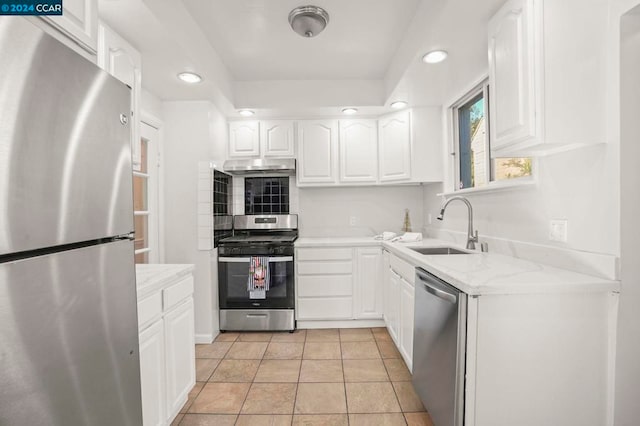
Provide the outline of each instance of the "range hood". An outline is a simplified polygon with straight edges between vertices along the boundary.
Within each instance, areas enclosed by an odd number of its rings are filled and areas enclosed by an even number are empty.
[[[265,158],[267,159],[238,159],[224,161],[223,170],[228,173],[238,175],[260,174],[283,175],[295,175],[296,159],[291,159]]]

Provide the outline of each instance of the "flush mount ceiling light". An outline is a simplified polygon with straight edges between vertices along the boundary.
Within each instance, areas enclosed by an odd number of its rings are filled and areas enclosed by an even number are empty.
[[[356,114],[358,110],[355,108],[344,108],[343,110],[342,108],[342,113],[346,115],[351,115]]]
[[[192,84],[198,83],[202,81],[202,77],[192,72],[182,72],[177,75],[178,78],[184,82]]]
[[[448,52],[443,50],[435,50],[425,54],[422,59],[424,63],[433,64],[440,63],[446,59],[448,55]]]
[[[315,37],[324,30],[329,21],[329,14],[322,8],[315,6],[303,6],[293,9],[290,13],[288,19],[293,30],[300,35],[308,38]]]
[[[254,115],[255,114],[254,111],[246,109],[242,109],[244,110],[239,110],[239,114],[244,117],[249,117]]]
[[[396,101],[390,104],[390,106],[391,108],[396,109],[401,109],[407,107],[407,102],[403,101]]]

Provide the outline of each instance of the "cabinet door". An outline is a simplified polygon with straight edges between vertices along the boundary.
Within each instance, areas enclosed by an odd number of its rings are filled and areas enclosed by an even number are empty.
[[[297,176],[299,184],[332,184],[336,182],[336,178],[338,122],[334,120],[323,120],[321,121],[302,121],[298,122],[298,172]]]
[[[389,304],[388,296],[390,292],[390,282],[391,278],[390,267],[390,254],[387,250],[383,250],[382,257],[382,264],[383,272],[382,276],[383,298],[382,303],[383,317],[388,328]]]
[[[339,123],[340,171],[340,181],[349,183],[354,182],[376,182],[378,174],[377,125],[376,120],[341,120]]]
[[[260,155],[260,137],[259,132],[260,126],[258,121],[241,121],[239,122],[231,122],[229,125],[229,155],[236,157],[256,157]]]
[[[131,88],[131,137],[132,161],[134,170],[140,170],[141,162],[140,116],[141,76],[141,58],[140,53],[116,33],[108,27],[101,23],[99,26],[98,43],[98,65],[112,75],[127,85]]]
[[[390,269],[390,277],[387,297],[388,305],[388,315],[387,330],[398,347],[400,346],[399,334],[400,318],[400,290],[401,292],[400,276]]]
[[[84,49],[93,54],[97,51],[98,0],[64,0],[63,5],[63,14],[60,16],[44,16],[43,19],[61,32],[72,39]]]
[[[379,151],[380,181],[398,181],[409,180],[411,177],[411,134],[410,111],[403,111],[381,118],[378,123],[379,127]]]
[[[260,123],[261,136],[260,138],[263,146],[262,153],[263,157],[278,157],[283,158],[290,157],[294,157],[295,153],[294,136],[294,121],[264,121]]]
[[[361,248],[357,249],[357,267],[355,300],[356,312],[356,318],[365,319],[382,319],[382,251],[378,246],[373,248]]]
[[[541,87],[536,87],[536,66],[533,0],[509,0],[490,21],[488,26],[490,119],[491,145],[493,150],[536,137],[536,96]]]
[[[164,323],[162,318],[140,333],[139,340],[140,362],[141,385],[143,420],[143,426],[164,425],[167,418],[166,403],[165,343],[164,334]]]
[[[414,322],[414,297],[415,299],[414,287],[405,280],[401,278],[400,281],[400,327],[399,325],[400,339],[399,349],[408,366],[409,370],[412,371],[413,340]]]
[[[193,299],[189,299],[165,315],[166,354],[167,396],[167,412],[169,416],[175,416],[186,401],[189,393],[195,383],[195,348],[194,325],[194,308]]]

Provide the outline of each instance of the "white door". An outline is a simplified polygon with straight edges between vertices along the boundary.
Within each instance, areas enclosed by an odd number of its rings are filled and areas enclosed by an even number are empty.
[[[160,232],[159,215],[160,211],[159,202],[159,183],[160,167],[159,144],[159,130],[143,122],[141,128],[141,137],[139,142],[140,160],[139,171],[133,171],[135,244],[136,263],[160,263]]]
[[[336,120],[323,120],[317,121],[302,121],[298,122],[298,184],[324,184],[336,182],[338,123]]]
[[[357,267],[356,290],[355,300],[356,304],[356,318],[367,319],[378,319],[382,318],[382,280],[383,276],[382,271],[382,250],[378,247],[374,248],[361,248],[357,249]]]
[[[376,120],[340,120],[340,132],[339,136],[340,156],[340,181],[349,183],[358,182],[376,182],[378,175],[378,151],[377,124]]]
[[[165,339],[164,338],[164,321],[161,319],[140,333],[139,340],[141,385],[143,420],[143,426],[153,426],[164,425],[167,418],[166,407]]]
[[[414,319],[414,300],[415,298],[414,287],[405,280],[401,278],[400,281],[400,343],[399,348],[402,355],[405,360],[410,371],[412,371],[413,339]]]
[[[167,372],[167,412],[169,416],[175,416],[186,401],[189,392],[195,384],[195,351],[194,330],[194,307],[193,300],[189,299],[165,315],[165,329],[167,358],[166,362]]]
[[[532,37],[533,19],[532,0],[509,0],[488,23],[489,75],[489,87],[491,147],[495,149],[536,137],[536,109],[535,64],[535,55]]]
[[[264,121],[260,123],[261,139],[263,146],[263,157],[276,157],[285,158],[294,157],[295,153],[294,136],[294,121],[280,121]]]
[[[387,328],[392,338],[396,344],[396,346],[400,346],[399,332],[400,312],[400,283],[401,277],[394,271],[390,269],[389,292],[387,296],[388,306],[388,323]]]
[[[229,155],[236,157],[256,157],[260,155],[260,136],[259,132],[260,128],[260,123],[257,121],[239,121],[229,123]]]
[[[131,89],[131,126],[132,160],[134,170],[139,170],[140,166],[140,146],[138,142],[140,137],[140,115],[141,75],[141,54],[125,40],[108,27],[101,23],[98,30],[98,65],[110,74],[129,86]]]
[[[379,151],[380,181],[398,181],[409,180],[411,177],[411,134],[410,111],[401,111],[401,112],[386,116],[381,118],[378,123],[379,127]]]

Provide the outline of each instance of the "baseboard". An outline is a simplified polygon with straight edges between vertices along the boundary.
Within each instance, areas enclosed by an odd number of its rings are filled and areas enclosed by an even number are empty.
[[[209,344],[213,342],[214,336],[211,334],[195,334],[195,343],[198,344]]]
[[[297,320],[297,329],[315,329],[338,328],[362,328],[385,327],[385,323],[383,319],[377,320],[301,320]]]

